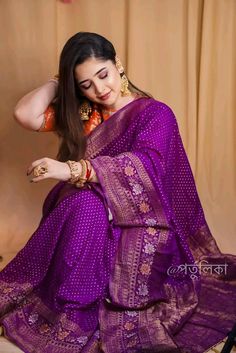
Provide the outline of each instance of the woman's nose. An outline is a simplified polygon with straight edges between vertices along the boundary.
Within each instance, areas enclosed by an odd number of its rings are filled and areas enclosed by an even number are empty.
[[[105,87],[104,89],[104,86],[102,82],[96,82],[95,85],[95,89],[96,95],[100,96],[104,91]]]

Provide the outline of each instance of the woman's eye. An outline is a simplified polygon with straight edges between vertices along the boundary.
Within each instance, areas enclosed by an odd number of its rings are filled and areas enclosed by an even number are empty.
[[[102,74],[104,75],[100,76],[100,79],[103,79],[107,77],[108,75],[108,73],[105,73],[107,74]]]
[[[105,79],[108,75],[107,71],[106,73],[100,76],[99,78],[101,79]],[[82,86],[80,87],[86,90],[90,88],[91,87],[91,83],[89,86]]]
[[[86,90],[90,88],[92,86],[90,85],[88,86],[81,86],[82,88]]]

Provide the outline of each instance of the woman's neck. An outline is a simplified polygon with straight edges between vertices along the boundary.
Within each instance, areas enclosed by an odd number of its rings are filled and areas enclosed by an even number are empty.
[[[137,98],[138,98],[138,95],[134,93],[131,94],[131,95],[123,97],[122,98],[115,106],[109,107],[105,106],[101,106],[102,111],[104,111],[108,113],[110,113],[110,115],[124,107],[124,106],[128,104]]]

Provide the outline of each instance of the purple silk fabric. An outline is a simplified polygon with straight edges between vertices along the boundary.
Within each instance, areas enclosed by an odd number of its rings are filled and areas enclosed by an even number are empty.
[[[43,205],[43,216],[38,228],[25,246],[0,274],[0,321],[4,326],[8,337],[27,353],[80,353],[113,353],[164,352],[201,353],[224,337],[236,320],[236,308],[234,304],[236,297],[236,256],[221,254],[206,222],[187,157],[179,133],[177,121],[171,109],[164,103],[143,97],[131,102],[100,125],[89,135],[86,157],[90,159],[99,179],[99,184],[91,183],[84,189],[80,190],[67,183],[60,182],[51,190]]]

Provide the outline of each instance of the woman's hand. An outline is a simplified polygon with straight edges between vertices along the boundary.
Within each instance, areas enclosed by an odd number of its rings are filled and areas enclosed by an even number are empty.
[[[45,158],[40,159],[35,161],[31,164],[27,170],[27,175],[29,175],[35,170],[33,169],[40,166],[43,170],[45,168],[46,172],[43,174],[36,177],[34,174],[34,177],[29,181],[34,182],[36,182],[50,178],[56,179],[62,181],[66,181],[70,179],[71,177],[70,169],[67,163],[58,161],[50,158],[45,157]]]

